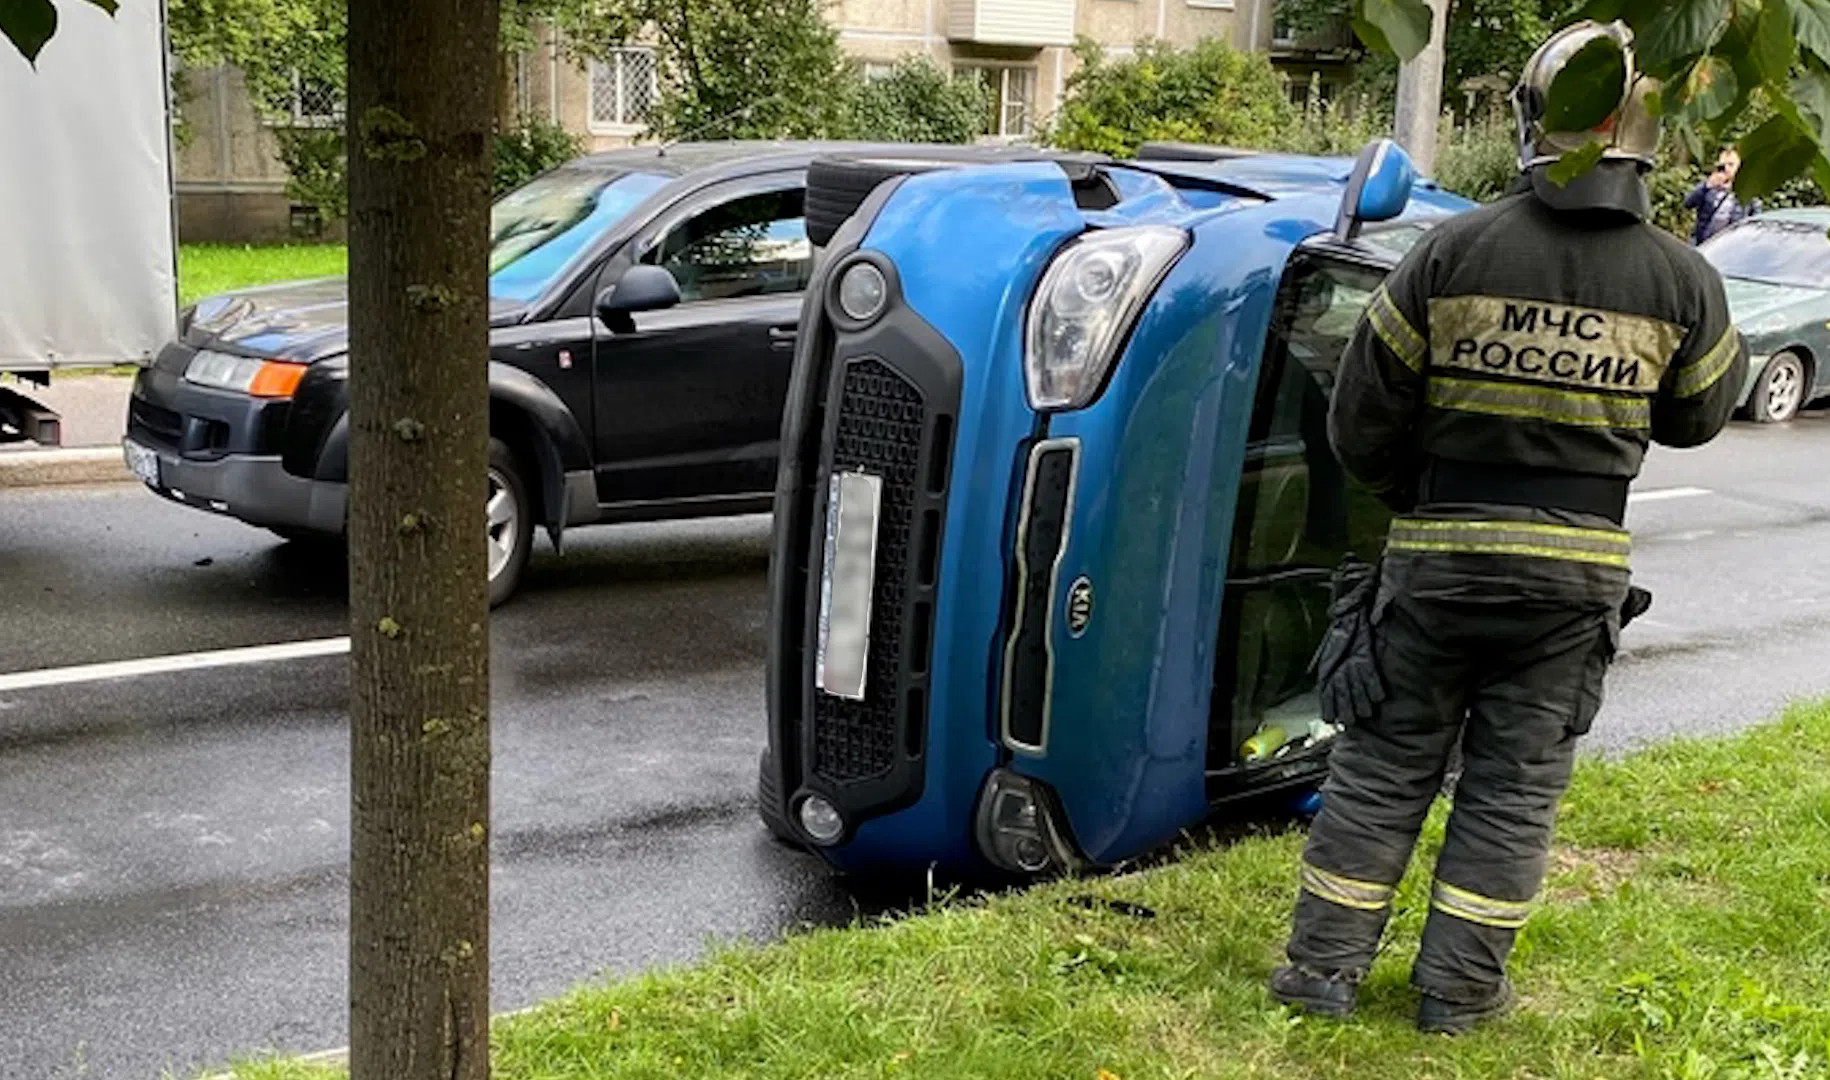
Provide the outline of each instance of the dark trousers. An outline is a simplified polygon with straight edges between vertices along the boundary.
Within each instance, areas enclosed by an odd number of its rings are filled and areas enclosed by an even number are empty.
[[[1398,595],[1382,597],[1375,619],[1377,650],[1389,697],[1374,719],[1348,728],[1335,741],[1321,809],[1308,840],[1288,954],[1292,962],[1322,973],[1362,972],[1371,965],[1390,912],[1391,900],[1456,744],[1463,760],[1412,982],[1420,991],[1449,1001],[1480,1002],[1499,986],[1519,927],[1544,878],[1555,810],[1569,782],[1578,737],[1587,731],[1601,703],[1603,677],[1618,637],[1618,616],[1602,606],[1479,603]]]

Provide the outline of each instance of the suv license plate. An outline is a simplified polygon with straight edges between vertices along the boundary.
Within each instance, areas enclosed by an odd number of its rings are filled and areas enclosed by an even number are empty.
[[[123,440],[123,448],[126,466],[134,475],[148,485],[156,486],[160,485],[160,470],[159,459],[154,451],[131,440]]]
[[[864,699],[874,579],[875,552],[881,511],[882,481],[878,476],[855,472],[835,473],[829,486],[816,659],[816,685],[827,694],[851,700]]]

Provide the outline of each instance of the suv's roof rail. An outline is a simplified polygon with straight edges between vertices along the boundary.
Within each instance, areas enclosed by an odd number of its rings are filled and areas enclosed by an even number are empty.
[[[1167,141],[1144,142],[1138,149],[1136,159],[1143,161],[1220,161],[1257,155],[1260,151],[1217,145]]]

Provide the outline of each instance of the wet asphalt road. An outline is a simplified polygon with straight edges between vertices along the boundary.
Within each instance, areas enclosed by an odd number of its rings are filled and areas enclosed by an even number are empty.
[[[347,747],[343,658],[323,657],[0,693],[0,1078],[153,1077],[260,1050],[310,1051],[343,1043]],[[828,923],[911,898],[906,887],[859,897],[810,859],[767,840],[750,806],[761,731],[766,519],[581,530],[563,559],[538,555],[525,594],[494,617],[495,800],[494,991],[496,1009],[522,1007],[592,976],[692,958],[713,938],[774,936],[803,922]],[[1637,578],[1658,595],[1653,611],[1629,629],[1593,742],[1615,750],[1678,734],[1724,732],[1762,719],[1794,697],[1830,693],[1830,415],[1814,414],[1782,430],[1738,426],[1702,452],[1654,452],[1632,512]],[[0,494],[0,673],[343,634],[342,569],[237,523],[172,506],[130,486]]]

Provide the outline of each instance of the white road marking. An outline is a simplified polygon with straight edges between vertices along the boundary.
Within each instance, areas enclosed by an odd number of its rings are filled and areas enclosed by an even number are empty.
[[[1628,497],[1628,503],[1651,502],[1694,497],[1712,494],[1711,489],[1688,486],[1631,492]]]
[[[351,646],[349,637],[337,637],[98,663],[0,674],[0,692],[23,690],[96,681],[113,680],[218,667],[346,654]]]

